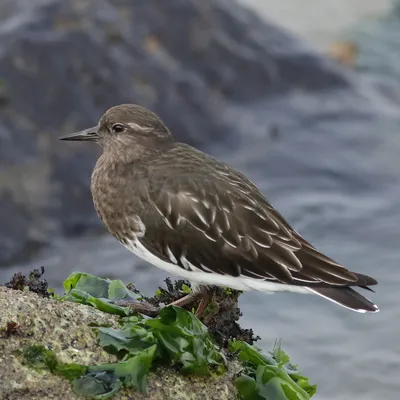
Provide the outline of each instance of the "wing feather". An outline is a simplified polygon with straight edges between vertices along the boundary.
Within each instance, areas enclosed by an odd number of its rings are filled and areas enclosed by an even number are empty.
[[[173,261],[182,268],[196,268],[208,273],[228,274],[234,276],[246,276],[278,283],[307,286],[316,286],[337,285],[341,286],[356,285],[361,276],[349,271],[339,264],[320,253],[310,244],[303,239],[268,202],[260,191],[244,175],[213,159],[214,163],[209,170],[209,177],[202,171],[198,174],[193,169],[189,175],[181,166],[186,163],[178,164],[167,172],[160,162],[151,172],[152,181],[148,195],[148,201],[153,206],[155,213],[162,217],[163,224],[155,223],[146,213],[146,237],[142,239],[162,258]],[[201,157],[209,157],[194,151],[190,157],[199,157],[198,164],[203,166]],[[158,247],[150,238],[164,241],[163,246]],[[185,154],[181,153],[179,158],[184,160]]]

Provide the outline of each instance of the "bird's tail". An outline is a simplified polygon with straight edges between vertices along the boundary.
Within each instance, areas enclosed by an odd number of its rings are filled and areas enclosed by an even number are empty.
[[[349,287],[341,287],[335,288],[331,287],[315,288],[307,287],[308,290],[337,304],[344,307],[361,313],[372,312],[378,312],[379,308],[372,302],[368,299],[357,292],[353,289]]]

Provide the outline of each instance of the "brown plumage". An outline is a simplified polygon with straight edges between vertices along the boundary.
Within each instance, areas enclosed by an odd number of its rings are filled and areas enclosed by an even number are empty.
[[[159,267],[201,283],[221,285],[243,290],[278,291],[286,289],[294,291],[313,292],[345,307],[361,312],[379,310],[374,304],[356,292],[351,287],[366,287],[377,284],[375,279],[351,271],[319,252],[299,235],[269,203],[257,187],[242,174],[231,167],[192,147],[175,141],[168,129],[154,113],[136,105],[121,105],[110,109],[105,113],[96,127],[64,137],[64,140],[94,140],[104,148],[93,172],[91,186],[95,207],[100,217],[113,235],[133,252]]]

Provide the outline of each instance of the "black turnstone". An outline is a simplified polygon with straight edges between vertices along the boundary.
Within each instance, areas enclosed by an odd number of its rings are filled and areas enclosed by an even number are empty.
[[[242,174],[226,164],[188,145],[174,141],[171,132],[154,113],[137,105],[127,104],[113,107],[106,112],[95,127],[65,136],[60,140],[83,140],[97,142],[103,149],[92,175],[91,188],[95,207],[98,214],[109,230],[122,244],[139,257],[170,273],[179,275],[191,281],[205,286],[216,285],[245,291],[252,290],[264,292],[287,291],[316,294],[344,307],[360,312],[378,312],[378,307],[352,288],[358,287],[370,290],[368,286],[378,284],[372,277],[351,271],[321,253],[299,235],[271,205],[257,187]]]

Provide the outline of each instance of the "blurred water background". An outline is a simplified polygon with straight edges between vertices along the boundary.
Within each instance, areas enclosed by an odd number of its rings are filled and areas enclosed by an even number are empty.
[[[289,294],[266,295],[246,292],[241,298],[242,325],[253,328],[262,338],[258,346],[270,351],[276,338],[281,338],[283,346],[312,382],[318,384],[317,398],[328,400],[371,399],[397,399],[399,391],[400,342],[399,271],[400,249],[400,156],[400,84],[400,10],[391,1],[345,0],[336,1],[324,0],[242,0],[243,4],[255,10],[259,15],[284,27],[321,52],[326,52],[331,44],[338,40],[349,40],[357,44],[355,69],[343,72],[353,91],[350,97],[346,91],[338,91],[334,97],[325,95],[325,91],[306,93],[297,90],[273,101],[267,98],[245,103],[232,103],[226,113],[226,118],[235,115],[240,126],[235,140],[239,145],[210,140],[202,147],[246,173],[264,192],[271,201],[302,235],[322,251],[356,271],[374,276],[380,282],[372,296],[382,311],[375,315],[359,315],[312,296]],[[151,294],[165,277],[164,273],[136,259],[110,236],[87,233],[82,236],[54,240],[51,246],[39,251],[28,261],[13,263],[0,269],[0,282],[4,283],[13,273],[44,265],[49,284],[60,291],[62,282],[72,271],[78,270],[134,282],[141,291]],[[318,114],[307,118],[309,110]],[[71,173],[80,173],[71,166]],[[62,151],[68,152],[68,143]],[[79,157],[86,156],[83,149]]]

